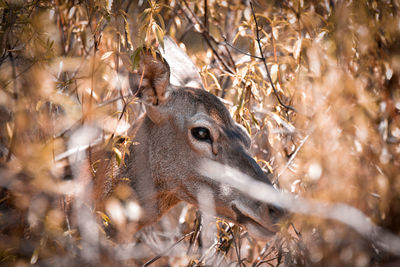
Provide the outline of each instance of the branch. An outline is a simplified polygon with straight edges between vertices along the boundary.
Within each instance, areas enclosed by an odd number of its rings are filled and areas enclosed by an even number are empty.
[[[295,108],[294,108],[283,103],[281,100],[274,84],[271,77],[270,72],[267,65],[266,59],[264,56],[260,40],[261,40],[259,34],[259,28],[254,9],[252,0],[251,2],[250,0],[251,11],[252,9],[252,15],[255,22],[256,28],[256,39],[262,60],[267,73],[267,76],[272,87],[275,95],[280,105],[289,110],[295,111],[296,112]]]
[[[255,55],[253,55],[247,52],[240,49],[241,48],[236,47],[229,43],[225,37],[223,37],[224,39],[224,44],[225,44],[238,52],[244,55],[246,55],[253,58],[261,60],[263,60],[263,58],[261,57],[259,57]]]
[[[284,167],[277,176],[278,179],[286,170],[290,165],[296,156],[298,152],[305,143],[312,133],[310,133],[303,139],[294,152],[290,157],[288,161]]]
[[[212,40],[216,45],[220,44],[209,34],[208,30],[190,8],[186,0],[182,0],[185,5],[185,6],[190,13],[192,17],[197,21],[193,22],[192,20],[185,11],[179,3],[180,8],[188,20],[192,25],[197,24],[201,26],[201,30],[199,31],[202,35],[207,44],[211,49],[218,62],[220,62],[226,71],[227,71],[231,74],[234,74],[234,71],[228,65],[220,56],[214,47],[211,43]],[[207,16],[205,16],[206,20]]]
[[[381,249],[400,257],[400,237],[385,229],[374,224],[368,216],[358,209],[352,206],[342,203],[331,203],[310,199],[304,198],[287,193],[279,192],[271,185],[256,180],[238,170],[211,160],[202,160],[198,171],[204,176],[231,187],[242,192],[259,201],[280,207],[291,213],[312,216],[317,216],[322,218],[334,220],[342,223],[353,229],[365,238]]]
[[[193,234],[196,231],[193,231],[183,236],[168,248],[166,250],[159,254],[155,257],[144,264],[143,263],[142,267],[146,267],[150,265],[159,259],[164,255],[166,254],[187,237]]]

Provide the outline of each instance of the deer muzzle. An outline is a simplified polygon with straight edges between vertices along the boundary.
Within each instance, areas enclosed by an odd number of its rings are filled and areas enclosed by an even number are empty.
[[[252,236],[259,238],[268,237],[279,231],[279,222],[285,214],[283,210],[279,208],[279,193],[269,182],[264,174],[260,175],[261,168],[254,162],[257,166],[251,172],[256,178],[242,172],[235,168],[210,160],[205,160],[201,165],[200,170],[202,175],[228,186],[232,189],[230,199],[230,208],[233,213],[234,218],[227,218],[238,223],[246,228]],[[259,190],[259,183],[262,183],[265,190]],[[264,199],[265,197],[269,201],[260,201],[256,199]]]

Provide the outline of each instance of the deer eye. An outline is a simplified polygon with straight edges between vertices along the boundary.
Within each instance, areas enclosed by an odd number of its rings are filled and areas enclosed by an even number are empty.
[[[191,129],[191,133],[193,137],[200,141],[202,141],[210,143],[212,142],[210,132],[207,128],[201,127],[196,127]]]

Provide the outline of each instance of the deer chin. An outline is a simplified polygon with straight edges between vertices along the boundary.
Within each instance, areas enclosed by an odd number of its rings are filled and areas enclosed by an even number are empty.
[[[267,229],[256,222],[250,218],[249,217],[250,220],[248,222],[244,223],[244,226],[248,233],[249,233],[251,237],[256,238],[259,240],[267,240],[269,239],[276,234],[278,230],[270,231],[272,230]]]

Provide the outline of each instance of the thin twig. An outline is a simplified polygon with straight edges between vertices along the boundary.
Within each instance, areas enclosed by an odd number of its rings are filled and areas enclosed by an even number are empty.
[[[232,236],[235,249],[235,250],[237,257],[237,261],[239,266],[243,266],[242,265],[243,260],[241,259],[240,252],[240,234],[239,232],[238,244],[236,241],[236,236],[233,230],[229,224],[228,225],[228,226],[231,232]]]
[[[196,217],[194,223],[194,231],[193,229],[194,234],[191,237],[189,241],[189,246],[187,252],[188,256],[189,255],[191,254],[191,250],[196,240],[199,240],[199,243],[201,242],[200,235],[202,228],[202,219],[201,212],[199,211],[196,212]],[[200,248],[200,244],[199,245]]]
[[[207,44],[211,49],[214,55],[217,60],[224,68],[227,71],[231,74],[234,74],[234,69],[233,71],[224,60],[223,60],[214,47],[211,42],[212,40],[215,44],[219,44],[215,40],[209,33],[203,24],[190,8],[186,0],[182,0],[183,4],[184,3],[186,8],[194,19],[196,20],[196,23],[194,22],[192,20],[182,7],[183,6],[179,5],[180,8],[188,20],[191,24],[197,24],[203,28],[199,31],[202,35]]]
[[[208,32],[209,29],[208,24],[208,5],[207,0],[204,0],[204,29]]]
[[[196,231],[193,231],[183,236],[179,239],[173,244],[168,248],[166,250],[159,254],[155,257],[144,264],[141,266],[144,267],[148,266],[156,261],[166,254],[187,237],[193,234]]]
[[[309,199],[283,192],[279,192],[272,186],[260,181],[257,181],[253,178],[233,168],[211,160],[203,160],[200,164],[198,171],[200,174],[221,183],[226,184],[237,190],[250,196],[254,199],[261,202],[278,206],[290,213],[303,214],[309,216],[315,216],[326,219],[333,220],[346,225],[368,240],[372,242],[374,246],[396,256],[400,256],[400,236],[392,232],[373,223],[372,219],[360,210],[352,206],[342,203],[331,203],[314,199]]]
[[[25,73],[31,69],[37,62],[38,61],[33,61],[30,65],[21,71],[20,73],[16,74],[15,73],[15,77],[11,80],[6,83],[5,83],[3,87],[6,88],[10,83],[14,81],[14,78],[16,79],[18,78]],[[9,53],[13,52],[9,50]],[[7,92],[6,89],[5,92]]]
[[[279,64],[277,54],[276,46],[275,41],[274,35],[272,32],[271,37],[271,43],[273,48],[274,60],[276,65],[279,66]],[[278,83],[281,84],[282,84],[281,80],[281,76],[279,68],[277,70]]]
[[[274,266],[269,263],[270,262],[277,259],[279,257],[275,257],[267,260],[263,260],[259,262],[258,263],[256,266],[257,267],[261,266],[262,264],[266,263],[272,266]]]
[[[298,237],[301,237],[301,233],[297,230],[292,222],[290,222],[290,224],[292,227],[294,231]]]
[[[289,110],[296,111],[294,108],[283,103],[281,100],[274,84],[271,77],[270,72],[267,65],[266,59],[264,56],[262,48],[260,36],[259,32],[259,28],[255,12],[254,10],[253,1],[250,1],[251,11],[252,9],[252,15],[255,22],[256,30],[256,39],[261,57],[262,60],[267,73],[267,76],[273,89],[275,95],[280,105]]]
[[[67,245],[69,248],[73,256],[76,256],[77,252],[76,247],[74,246],[72,234],[71,235],[72,231],[68,214],[68,206],[69,204],[67,202],[66,197],[65,195],[61,197],[61,206],[62,206],[65,219],[66,227],[67,225],[67,230],[66,234],[68,237]]]
[[[216,254],[218,250],[216,249],[213,250],[213,248],[215,248],[218,244],[218,240],[214,240],[216,241],[202,254],[198,260],[199,264],[206,262],[206,258],[208,254],[212,251],[212,255],[207,258],[210,259]]]
[[[301,142],[289,159],[285,166],[280,172],[277,177],[278,178],[283,174],[290,165],[296,156],[298,152],[305,143],[312,133],[311,133],[307,135]]]
[[[17,102],[19,97],[17,81],[16,74],[16,68],[14,59],[13,55],[11,51],[9,51],[9,56],[12,67],[12,71],[13,91],[13,101],[15,106],[17,106]],[[7,156],[6,155],[6,160],[7,162],[11,160],[11,158],[15,144],[16,141],[17,127],[18,126],[14,125],[11,138]]]
[[[61,47],[62,54],[64,57],[67,53],[66,48],[66,38],[64,33],[64,29],[65,23],[60,6],[59,2],[60,1],[56,0],[55,3],[57,11],[59,15],[57,21],[57,23],[59,27],[59,33],[60,35]]]
[[[244,51],[228,42],[227,41],[225,37],[223,37],[224,39],[224,44],[225,44],[238,52],[244,55],[246,55],[253,58],[261,60],[264,58],[260,57],[259,57],[255,55],[253,55],[245,51]]]

